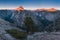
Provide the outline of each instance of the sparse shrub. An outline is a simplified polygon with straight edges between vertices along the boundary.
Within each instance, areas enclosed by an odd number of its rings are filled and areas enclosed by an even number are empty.
[[[26,32],[21,32],[17,30],[13,29],[11,30],[6,30],[8,34],[9,33],[10,34],[17,39],[24,39],[26,36]]]

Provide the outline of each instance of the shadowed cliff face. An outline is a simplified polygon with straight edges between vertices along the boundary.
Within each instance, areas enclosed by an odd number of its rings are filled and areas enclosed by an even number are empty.
[[[2,18],[6,20],[7,21],[16,23],[19,27],[20,26],[24,24],[24,20],[26,16],[30,16],[33,20],[36,25],[39,24],[39,21],[43,21],[43,19],[45,23],[49,21],[53,21],[52,22],[58,18],[60,12],[51,12],[43,11],[39,11],[35,10],[37,11],[28,10],[24,10],[20,11],[16,10],[0,10],[0,18]],[[47,20],[47,21],[46,22],[46,20]]]
[[[13,22],[11,18],[12,14],[13,14],[11,10],[0,10],[0,18],[5,19],[7,21]]]

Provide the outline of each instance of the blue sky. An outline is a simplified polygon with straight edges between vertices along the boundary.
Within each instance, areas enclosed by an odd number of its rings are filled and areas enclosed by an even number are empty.
[[[60,0],[0,0],[0,8],[4,8],[2,9],[7,8],[5,9],[12,8],[16,8],[20,6],[22,6],[27,9],[31,9],[38,8],[52,8],[52,7],[60,9]]]

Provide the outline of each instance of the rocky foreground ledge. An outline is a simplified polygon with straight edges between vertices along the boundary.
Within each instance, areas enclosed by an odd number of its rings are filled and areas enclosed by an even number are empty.
[[[40,32],[38,32],[31,35],[28,35],[27,38],[27,40],[60,40],[60,32],[53,32],[49,33],[45,32],[46,33]]]

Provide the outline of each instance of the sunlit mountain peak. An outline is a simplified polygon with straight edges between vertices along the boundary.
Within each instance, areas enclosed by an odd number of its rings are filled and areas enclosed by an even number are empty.
[[[21,6],[20,5],[17,9],[16,7],[16,10],[23,10],[25,9]]]
[[[54,8],[51,8],[46,11],[53,12],[54,12],[58,10]]]
[[[54,8],[41,8],[36,10],[45,11],[52,12],[56,12],[58,10]]]

